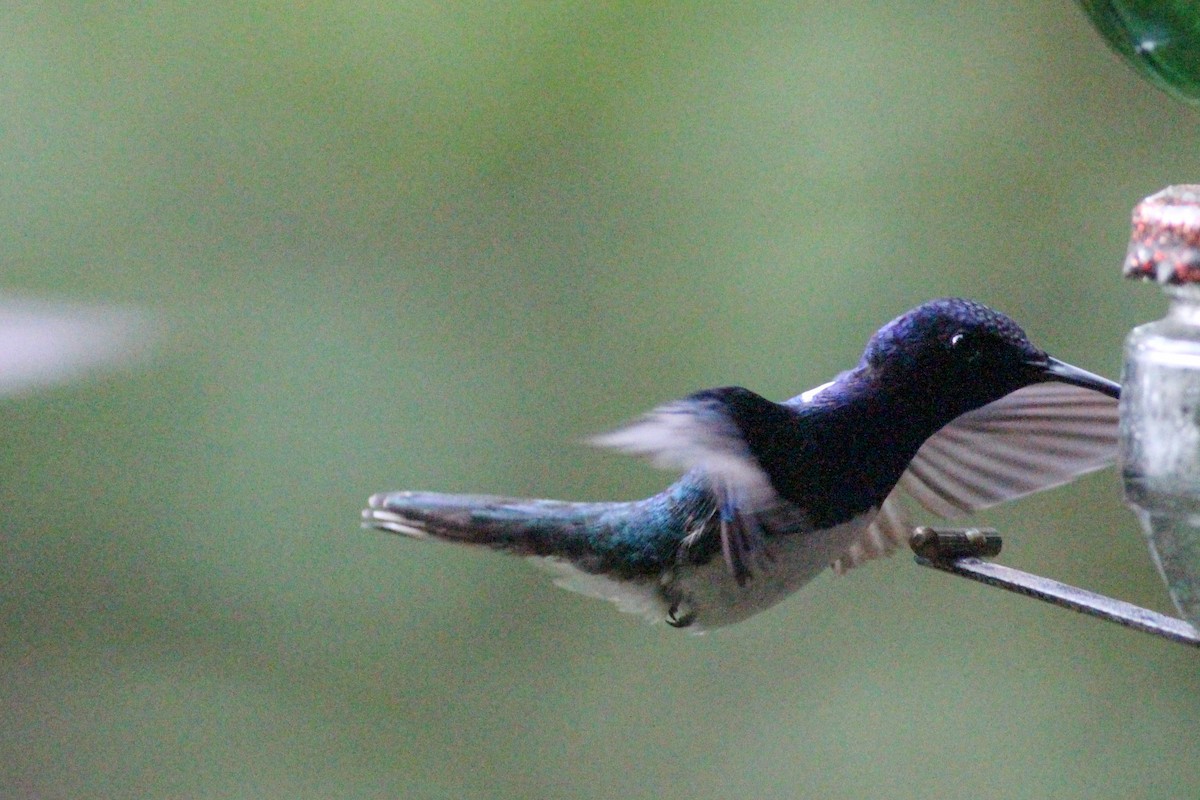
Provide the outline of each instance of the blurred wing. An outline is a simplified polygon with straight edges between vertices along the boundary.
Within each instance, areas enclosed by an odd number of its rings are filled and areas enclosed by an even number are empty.
[[[1023,388],[981,408],[961,416],[925,441],[897,486],[927,510],[944,518],[954,518],[1038,491],[1060,486],[1079,476],[1114,463],[1117,453],[1118,425],[1118,401],[1101,393],[1063,383],[1045,383]]]
[[[0,296],[0,395],[12,395],[43,388],[91,373],[117,368],[147,356],[158,334],[157,325],[146,313],[134,309],[26,298]]]
[[[703,394],[659,407],[628,426],[590,439],[591,443],[646,457],[657,466],[685,470],[698,469],[703,471],[717,500],[720,519],[721,550],[729,568],[739,584],[744,584],[767,556],[760,514],[769,514],[772,531],[803,525],[803,515],[776,495],[767,476],[749,451],[741,432],[719,400]],[[774,405],[764,398],[758,398],[762,403]]]
[[[830,566],[839,575],[870,560],[890,555],[908,542],[912,526],[897,491],[893,491],[881,506],[873,521],[851,545],[843,555],[832,562]]]
[[[645,457],[660,468],[686,470],[701,468],[715,484],[720,484],[741,495],[744,503],[769,502],[774,493],[767,477],[749,451],[741,432],[719,400],[705,397],[691,397],[658,407],[627,426],[590,438],[590,443]]]

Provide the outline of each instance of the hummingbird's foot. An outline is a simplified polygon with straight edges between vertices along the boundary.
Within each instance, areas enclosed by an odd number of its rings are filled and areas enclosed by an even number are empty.
[[[696,616],[695,612],[690,609],[683,609],[681,614],[682,603],[676,602],[671,605],[668,611],[666,622],[673,627],[678,628],[683,628],[691,625],[695,622]]]

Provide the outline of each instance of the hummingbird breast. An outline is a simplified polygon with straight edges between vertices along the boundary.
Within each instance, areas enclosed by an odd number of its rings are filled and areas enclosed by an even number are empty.
[[[821,573],[861,538],[875,516],[877,509],[869,509],[840,524],[767,539],[765,556],[749,579],[740,583],[719,556],[698,564],[683,563],[664,575],[661,590],[669,605],[671,618],[677,620],[676,624],[700,632],[739,622],[776,604]]]

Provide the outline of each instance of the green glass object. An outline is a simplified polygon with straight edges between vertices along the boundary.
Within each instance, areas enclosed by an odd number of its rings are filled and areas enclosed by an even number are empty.
[[[1191,103],[1200,103],[1200,0],[1079,0],[1080,5],[1109,44],[1124,58],[1153,83],[1174,96]]]

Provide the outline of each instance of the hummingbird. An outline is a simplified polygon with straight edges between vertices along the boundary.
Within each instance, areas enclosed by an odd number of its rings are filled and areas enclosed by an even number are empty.
[[[837,574],[897,550],[910,536],[909,501],[936,516],[951,519],[1063,483],[1116,461],[1119,384],[1049,356],[1009,317],[978,302],[954,297],[928,301],[889,322],[871,337],[858,364],[827,382],[779,404],[740,386],[707,389],[659,407],[626,426],[593,438],[593,443],[638,455],[683,475],[659,494],[629,502],[582,502],[404,491],[373,494],[363,515],[363,526],[403,535],[492,549],[531,559],[556,574],[559,586],[615,602],[619,609],[699,632],[739,622],[776,604],[830,566]]]

